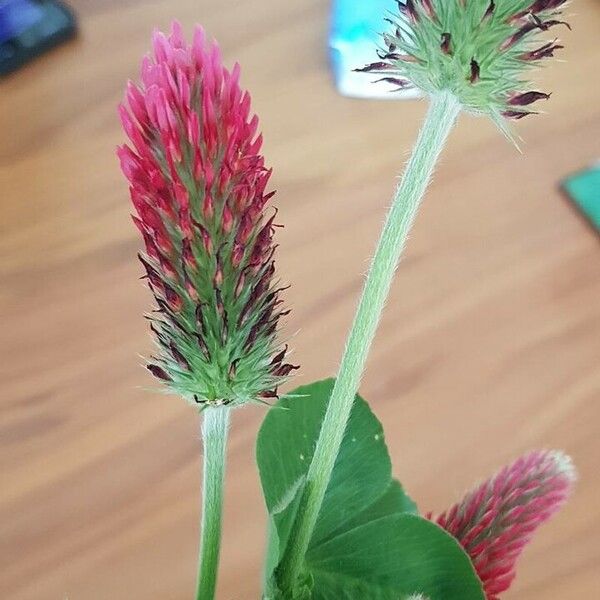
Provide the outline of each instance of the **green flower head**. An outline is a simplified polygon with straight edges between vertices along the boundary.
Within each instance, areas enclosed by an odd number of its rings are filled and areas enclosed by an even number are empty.
[[[528,71],[562,47],[556,40],[548,41],[539,40],[542,34],[555,26],[568,24],[558,18],[566,0],[406,0],[402,2],[397,0],[399,12],[387,19],[392,27],[391,32],[383,35],[384,44],[379,55],[380,60],[363,68],[358,71],[383,74],[382,79],[401,88],[415,87],[430,95],[443,91],[451,92],[468,112],[487,114],[502,126],[503,117],[519,119],[533,112],[529,107],[533,102],[548,98],[549,94],[532,90],[527,77]]]

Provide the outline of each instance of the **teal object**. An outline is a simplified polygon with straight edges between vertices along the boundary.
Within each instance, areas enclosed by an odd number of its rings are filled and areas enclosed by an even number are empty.
[[[594,227],[599,234],[600,232],[600,162],[598,164],[590,168],[572,175],[563,181],[563,188],[571,199],[577,206]]]

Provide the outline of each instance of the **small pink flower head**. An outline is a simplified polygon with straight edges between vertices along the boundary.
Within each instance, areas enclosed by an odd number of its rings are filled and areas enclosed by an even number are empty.
[[[515,576],[516,561],[537,528],[549,519],[569,498],[576,476],[575,470],[570,458],[560,451],[536,451],[523,456],[469,493],[458,503],[437,517],[434,521],[458,540],[470,557],[483,584],[487,600],[497,600],[500,594],[509,588]]]
[[[174,22],[170,37],[156,31],[153,38],[153,53],[142,61],[141,86],[129,82],[125,103],[118,107],[123,127],[131,143],[117,149],[123,172],[129,181],[131,198],[137,214],[133,218],[143,237],[146,252],[139,255],[158,308],[149,319],[160,353],[147,365],[151,373],[191,401],[201,405],[238,404],[276,397],[278,387],[294,367],[285,363],[286,350],[276,340],[276,329],[283,312],[274,275],[274,214],[266,216],[266,206],[273,194],[265,192],[271,173],[260,154],[262,136],[257,134],[258,118],[250,113],[250,96],[239,87],[240,68],[237,63],[230,72],[223,66],[218,45],[206,41],[202,28],[196,28],[191,46],[185,42],[180,25]]]

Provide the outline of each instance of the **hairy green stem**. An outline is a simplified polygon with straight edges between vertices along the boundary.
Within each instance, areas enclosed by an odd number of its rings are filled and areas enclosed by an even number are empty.
[[[341,444],[368,355],[402,251],[436,163],[460,110],[459,102],[451,94],[443,93],[433,97],[411,157],[398,187],[378,244],[349,336],[307,476],[306,485],[288,545],[277,573],[280,589],[290,598],[296,585]]]
[[[203,412],[202,435],[204,453],[200,549],[196,600],[213,600],[215,596],[221,537],[223,491],[226,449],[230,414],[230,409],[226,407],[208,407]]]

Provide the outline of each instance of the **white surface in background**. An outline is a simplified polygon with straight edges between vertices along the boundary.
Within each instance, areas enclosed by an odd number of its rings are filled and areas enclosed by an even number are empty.
[[[421,97],[421,93],[416,89],[397,90],[397,86],[383,81],[374,83],[385,75],[360,72],[355,72],[354,69],[362,67],[378,60],[375,53],[376,47],[371,39],[360,41],[355,40],[351,42],[335,38],[330,40],[330,46],[333,56],[336,86],[341,94],[348,97],[392,100],[401,99],[411,99]]]

